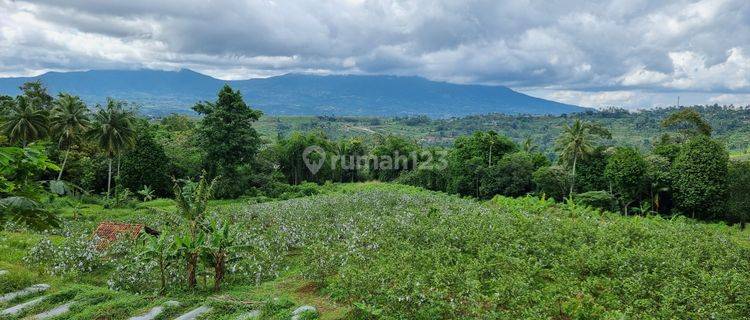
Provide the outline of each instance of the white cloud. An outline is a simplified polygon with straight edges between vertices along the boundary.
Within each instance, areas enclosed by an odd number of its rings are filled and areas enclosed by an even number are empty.
[[[710,97],[708,100],[709,103],[716,103],[722,105],[747,106],[750,106],[750,94],[722,94],[716,96]]]
[[[227,0],[163,1],[137,0],[123,1],[73,0],[64,2],[52,0],[0,0],[0,76],[28,75],[53,70],[150,67],[163,69],[190,68],[226,79],[266,76],[290,72],[395,74],[414,75],[453,82],[497,84],[519,87],[527,91],[556,92],[560,100],[586,104],[622,103],[629,106],[666,103],[682,91],[707,93],[691,95],[706,99],[723,94],[750,94],[750,0],[608,0],[596,2],[582,0],[536,1],[361,0],[301,1]]]

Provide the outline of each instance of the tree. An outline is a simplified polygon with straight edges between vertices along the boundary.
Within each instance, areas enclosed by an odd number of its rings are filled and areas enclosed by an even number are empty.
[[[284,174],[290,184],[296,185],[305,181],[316,182],[323,182],[331,178],[331,156],[335,150],[333,145],[329,139],[321,132],[316,131],[305,134],[298,132],[293,132],[289,137],[279,140],[275,146],[275,152],[276,160],[282,173]],[[312,172],[306,165],[304,158],[306,156],[311,164],[321,162],[317,172]],[[305,150],[313,150],[307,148],[315,148],[314,151],[305,155]],[[319,154],[320,150],[326,154]]]
[[[391,181],[397,178],[401,172],[414,170],[418,164],[419,148],[416,142],[394,135],[378,136],[374,147],[371,153],[373,160],[370,164],[370,168],[373,178],[383,181]]]
[[[622,207],[624,213],[628,216],[628,208],[634,202],[639,201],[646,188],[646,163],[641,154],[636,150],[632,148],[617,148],[613,155],[608,159],[604,174],[611,186],[612,191],[617,197]]]
[[[48,110],[52,108],[53,102],[53,97],[48,93],[46,88],[40,80],[26,82],[18,88],[22,91],[22,96],[28,100],[32,105],[36,107],[44,110]]]
[[[358,181],[360,178],[359,174],[360,164],[356,162],[363,158],[366,154],[365,146],[362,140],[357,138],[340,140],[337,145],[337,153],[341,160],[337,167],[338,169],[339,181],[343,182],[347,181],[352,182]]]
[[[612,148],[608,148],[603,146],[595,147],[592,152],[585,157],[579,160],[576,170],[576,192],[579,193],[594,191],[608,190],[610,185],[604,173]]]
[[[518,146],[512,141],[506,137],[497,134],[491,131],[485,132],[479,131],[469,136],[460,137],[455,140],[453,149],[450,152],[448,159],[448,168],[450,179],[448,183],[448,190],[449,192],[480,197],[480,186],[483,174],[487,172],[486,167],[500,160],[505,155],[518,151]]]
[[[539,146],[535,144],[532,138],[528,137],[523,141],[522,146],[522,150],[526,152],[531,153],[536,152],[539,148]]]
[[[155,194],[159,196],[165,196],[169,194],[169,177],[168,175],[171,170],[170,160],[165,153],[161,145],[157,144],[154,139],[147,123],[138,127],[141,127],[136,135],[134,147],[122,156],[122,163],[123,167],[120,179],[122,186],[135,191],[147,186],[153,189]]]
[[[698,135],[685,142],[673,164],[671,170],[673,195],[678,208],[689,214],[694,218],[710,218],[722,212],[726,197],[726,187],[729,157],[725,147],[720,143],[704,135]]]
[[[20,142],[24,148],[31,142],[45,137],[48,132],[48,112],[45,110],[36,106],[26,97],[19,96],[14,103],[9,104],[9,113],[2,124],[2,132],[9,138],[11,142]]]
[[[686,108],[673,113],[666,117],[661,124],[663,128],[676,128],[688,138],[698,135],[710,136],[712,131],[711,127],[694,108]]]
[[[605,129],[597,125],[586,123],[576,119],[572,125],[568,124],[564,125],[562,134],[556,141],[556,149],[560,155],[560,159],[565,163],[571,166],[572,170],[571,172],[572,176],[570,187],[569,196],[573,194],[575,189],[576,167],[579,159],[585,158],[594,151],[597,138],[611,138],[611,134]]]
[[[124,109],[123,104],[120,102],[109,98],[105,108],[99,107],[97,112],[94,115],[94,120],[89,134],[99,147],[106,153],[108,162],[107,197],[109,197],[111,192],[112,168],[112,162],[115,156],[119,156],[124,151],[134,145],[135,141],[135,135],[133,122],[135,117],[132,111]]]
[[[482,179],[480,189],[483,197],[488,198],[498,194],[506,196],[521,196],[531,191],[533,187],[532,180],[532,176],[535,170],[532,156],[525,152],[518,152],[506,155],[495,164],[486,168],[486,172]]]
[[[555,166],[543,167],[534,172],[532,176],[532,180],[536,187],[536,191],[559,201],[563,199],[566,195],[572,179],[570,172],[566,170],[563,166]]]
[[[646,175],[651,203],[651,207],[657,212],[666,212],[671,204],[671,189],[672,181],[670,171],[671,164],[669,159],[665,157],[655,154],[645,157],[646,165]]]
[[[259,136],[252,124],[259,119],[262,113],[249,107],[244,101],[240,91],[236,91],[226,84],[219,92],[216,102],[202,102],[195,105],[193,109],[203,116],[198,127],[197,136],[199,145],[206,153],[205,166],[211,176],[223,175],[228,178],[235,176],[237,168],[241,165],[246,165],[254,161],[261,142]],[[227,184],[218,192],[220,196],[227,196],[231,197],[240,195],[226,190]]]
[[[88,129],[90,124],[89,111],[85,104],[81,101],[79,97],[61,93],[55,102],[51,112],[50,123],[50,127],[53,134],[58,137],[58,146],[62,148],[63,144],[68,144],[57,180],[61,180],[65,166],[67,162],[70,151],[75,141],[79,139]]]
[[[731,222],[739,222],[743,230],[750,214],[750,161],[733,161],[729,163],[728,174],[728,185],[727,214],[726,219]]]

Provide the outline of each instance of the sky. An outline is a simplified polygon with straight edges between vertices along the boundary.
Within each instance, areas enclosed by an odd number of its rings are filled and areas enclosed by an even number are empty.
[[[449,0],[299,0],[214,0],[210,1],[154,0],[103,1],[97,0],[38,1],[0,0],[0,77],[31,76],[50,71],[147,68],[169,70],[188,68],[222,79],[242,79],[273,76],[291,72],[325,74],[379,74],[421,76],[433,80],[460,83],[502,85],[536,96],[589,107],[615,106],[636,109],[675,105],[678,95],[682,104],[721,104],[750,105],[750,0],[657,1],[643,0],[614,0],[592,1],[562,0],[467,1]]]

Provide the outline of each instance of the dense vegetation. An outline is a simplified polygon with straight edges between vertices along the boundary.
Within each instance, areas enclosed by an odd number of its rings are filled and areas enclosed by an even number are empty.
[[[193,302],[220,291],[231,296],[214,295],[215,317],[233,317],[251,308],[262,308],[265,316],[287,318],[294,304],[263,295],[262,301],[240,302],[266,284],[293,281],[294,302],[311,301],[332,306],[332,315],[356,318],[460,318],[486,316],[494,318],[738,318],[750,316],[746,303],[750,293],[742,283],[750,271],[750,253],[741,237],[750,207],[747,197],[750,162],[730,155],[726,144],[746,133],[744,127],[731,127],[746,120],[747,110],[716,107],[685,108],[631,114],[614,110],[575,117],[512,117],[520,124],[558,122],[561,126],[549,145],[491,130],[477,130],[452,138],[447,145],[434,145],[396,134],[329,135],[313,126],[304,131],[268,133],[268,120],[245,103],[240,92],[225,85],[214,101],[195,104],[199,118],[175,115],[159,119],[143,119],[132,105],[113,99],[91,111],[78,97],[64,94],[52,98],[40,83],[28,83],[18,97],[1,97],[0,174],[0,219],[7,258],[0,260],[0,266],[17,274],[0,285],[3,291],[18,289],[43,276],[63,287],[56,294],[78,299],[89,317],[100,300],[84,298],[89,290],[136,301],[174,295]],[[134,222],[159,231],[152,236],[108,242],[90,235],[96,223],[107,220]],[[648,145],[621,144],[623,124],[641,116],[659,114]],[[372,125],[400,123],[417,127],[468,121],[472,118],[440,120],[426,118],[372,119]],[[103,312],[121,318],[144,305],[126,303]],[[349,120],[323,118],[323,124]],[[353,184],[372,180],[391,183]],[[742,228],[728,227],[724,223],[740,223]],[[485,119],[506,119],[495,115]]]

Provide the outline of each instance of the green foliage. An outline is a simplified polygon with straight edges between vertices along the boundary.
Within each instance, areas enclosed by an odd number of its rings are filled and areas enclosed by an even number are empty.
[[[121,161],[122,170],[121,168],[119,183],[125,188],[132,190],[140,190],[145,184],[153,189],[154,195],[161,197],[170,195],[169,177],[168,175],[171,171],[170,159],[169,159],[160,145],[156,143],[152,135],[147,128],[141,128],[136,135],[134,146],[131,150],[124,154]]]
[[[440,191],[446,190],[448,177],[444,169],[443,170],[432,168],[424,168],[424,169],[405,171],[395,180],[395,182],[407,185],[425,188],[429,190]]]
[[[569,194],[571,197],[575,190],[576,172],[578,161],[587,157],[595,151],[597,142],[600,138],[611,139],[611,133],[602,127],[596,124],[584,122],[576,118],[572,125],[565,125],[561,134],[556,141],[556,146],[555,150],[559,153],[560,159],[562,163],[571,167],[571,182]]]
[[[574,198],[575,203],[579,205],[588,206],[614,212],[618,211],[618,201],[615,196],[610,193],[606,191],[587,191],[589,192],[580,193],[575,195]]]
[[[37,80],[24,83],[19,88],[22,92],[21,96],[34,106],[45,110],[49,110],[52,106],[53,98],[48,92],[41,80]]]
[[[728,153],[722,144],[708,137],[701,135],[692,138],[683,144],[680,152],[673,164],[671,169],[673,195],[678,208],[694,218],[710,218],[715,217],[723,212],[725,203],[728,163]]]
[[[670,170],[671,165],[669,159],[659,155],[652,154],[647,156],[644,158],[646,165],[646,179],[648,183],[648,195],[652,203],[652,207],[655,211],[660,213],[667,212],[668,206],[671,200],[671,196],[672,178]]]
[[[135,142],[134,120],[135,116],[133,111],[125,109],[125,103],[108,98],[106,107],[99,106],[97,112],[95,113],[91,129],[88,134],[91,139],[95,141],[99,148],[106,154],[108,161],[107,196],[109,197],[111,193],[112,169],[112,159],[133,146]]]
[[[568,170],[561,166],[551,166],[540,168],[533,173],[532,180],[536,187],[537,192],[542,194],[545,196],[561,201],[567,196],[569,187],[571,183],[572,177]]]
[[[750,274],[749,250],[733,241],[735,232],[724,226],[696,223],[680,218],[668,220],[658,217],[624,217],[576,206],[559,205],[533,198],[496,198],[491,206],[438,193],[421,192],[411,188],[372,184],[355,188],[351,192],[255,205],[247,208],[236,223],[258,225],[284,221],[279,233],[307,265],[306,276],[341,302],[356,301],[363,315],[378,314],[385,318],[505,318],[509,319],[586,318],[742,318],[750,312],[741,301],[750,298],[750,288],[741,285]]]
[[[727,213],[726,220],[732,222],[739,222],[743,223],[749,220],[750,216],[750,162],[746,161],[730,161],[728,169],[727,206]]]
[[[517,152],[506,155],[495,164],[486,168],[481,180],[480,191],[484,198],[490,198],[495,195],[514,196],[521,196],[532,191],[533,187],[532,180],[532,176],[535,170],[535,165],[530,154],[523,152]]]
[[[151,237],[146,240],[140,255],[157,262],[160,281],[160,292],[163,293],[167,290],[168,269],[177,253],[177,246],[172,235],[165,230],[155,237]]]
[[[335,152],[335,147],[324,135],[318,132],[312,132],[305,134],[294,132],[287,138],[280,139],[274,147],[274,155],[279,166],[279,170],[284,174],[288,183],[295,185],[304,181],[319,182],[333,179],[333,175],[331,160]],[[321,162],[319,170],[314,173],[309,170],[304,161],[305,155],[310,163],[316,163]],[[310,153],[305,154],[306,149]]]
[[[0,147],[0,223],[4,224],[9,221],[20,222],[36,229],[44,229],[57,226],[59,222],[52,211],[41,204],[42,198],[48,194],[38,180],[40,175],[49,170],[61,170],[47,158],[45,148],[35,144],[24,148],[12,147]]]
[[[582,159],[579,159],[576,170],[576,188],[578,192],[583,192],[603,190],[609,189],[609,184],[605,176],[604,172],[608,162],[608,148],[601,146],[594,149],[592,153]]]
[[[647,168],[646,163],[641,154],[636,150],[632,148],[617,148],[608,160],[604,174],[610,184],[612,190],[617,197],[625,213],[628,214],[628,207],[633,203],[640,200],[642,196],[646,191],[647,183]]]
[[[249,107],[244,101],[240,92],[233,90],[226,84],[219,92],[216,102],[204,102],[196,104],[193,109],[203,116],[200,121],[197,133],[199,145],[205,152],[204,165],[212,176],[235,177],[239,166],[253,163],[260,146],[260,138],[252,124],[259,119],[262,113]],[[241,186],[236,183],[226,181],[221,183],[217,191],[217,197],[236,197],[242,194]]]
[[[11,142],[20,142],[24,146],[39,139],[46,137],[49,131],[49,115],[48,111],[35,104],[28,97],[19,96],[14,103],[10,103],[8,107],[9,113],[5,115],[1,125],[2,133],[8,137]]]
[[[206,214],[208,207],[208,201],[212,196],[213,190],[215,185],[216,179],[210,181],[203,175],[196,184],[189,183],[187,188],[183,188],[179,183],[175,182],[174,191],[176,205],[178,209],[179,214],[187,225],[182,235],[176,236],[176,246],[186,262],[187,282],[188,288],[193,289],[196,287],[196,275],[198,266],[199,258],[206,240],[206,236],[204,232],[206,229]]]
[[[89,110],[79,97],[66,94],[60,94],[57,100],[53,102],[54,107],[52,109],[50,119],[50,130],[57,139],[60,148],[63,144],[67,144],[67,148],[57,180],[61,180],[66,163],[72,146],[79,141],[90,127]]]
[[[225,275],[228,261],[233,260],[235,250],[240,248],[237,243],[239,239],[236,228],[234,228],[229,220],[211,219],[207,226],[207,237],[203,246],[203,250],[214,270],[214,291],[220,291]]]
[[[391,135],[378,137],[371,153],[373,157],[373,161],[369,163],[369,169],[373,179],[384,181],[391,181],[397,178],[401,172],[414,170],[418,164],[419,150],[419,146],[414,142],[399,136]]]
[[[448,162],[448,168],[450,177],[447,190],[452,193],[480,197],[481,193],[480,187],[483,175],[487,170],[485,168],[491,166],[499,161],[507,154],[515,152],[519,149],[517,145],[509,139],[492,131],[486,132],[476,132],[470,136],[461,137],[455,140],[453,148],[450,152]]]
[[[695,109],[686,108],[675,112],[666,117],[661,123],[662,127],[669,128],[678,128],[685,136],[690,137],[697,135],[701,135],[710,136],[712,131],[710,124],[709,125]]]

